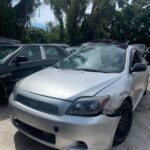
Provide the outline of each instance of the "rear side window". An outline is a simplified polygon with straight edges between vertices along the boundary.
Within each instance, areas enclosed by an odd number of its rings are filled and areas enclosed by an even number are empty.
[[[46,58],[47,59],[58,59],[59,57],[59,55],[56,47],[49,46],[45,46],[43,47],[45,52]]]
[[[33,47],[28,47],[24,48],[22,52],[18,55],[18,57],[23,56],[28,58],[28,61],[37,61],[42,59],[41,54],[40,47],[38,46],[31,46]]]

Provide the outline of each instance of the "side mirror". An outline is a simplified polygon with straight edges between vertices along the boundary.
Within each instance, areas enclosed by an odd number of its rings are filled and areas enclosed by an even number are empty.
[[[146,64],[136,63],[132,70],[130,71],[135,72],[141,72],[146,70],[147,69],[147,65]]]
[[[21,57],[17,57],[15,61],[17,63],[25,62],[28,61],[28,58],[23,56],[19,56]]]

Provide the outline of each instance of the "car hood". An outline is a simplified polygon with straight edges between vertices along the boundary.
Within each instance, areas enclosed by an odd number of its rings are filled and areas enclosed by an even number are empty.
[[[19,88],[25,91],[36,94],[59,99],[70,100],[70,101],[83,96],[92,96],[99,92],[105,88],[112,84],[120,78],[120,74],[113,74],[94,72],[77,71],[73,70],[64,70],[52,68],[49,68],[34,74],[26,78],[20,83]]]

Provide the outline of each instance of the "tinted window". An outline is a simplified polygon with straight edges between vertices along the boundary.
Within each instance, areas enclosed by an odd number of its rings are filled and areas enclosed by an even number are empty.
[[[24,50],[17,56],[23,56],[28,58],[28,61],[34,61],[41,60],[42,59],[41,54],[40,47],[36,46],[34,47],[30,47],[24,48]]]
[[[46,59],[58,59],[59,57],[59,55],[56,47],[44,46],[46,47],[43,47],[45,51]]]
[[[117,72],[121,72],[124,68],[126,52],[127,51],[123,49],[115,46],[101,46],[97,45],[99,46],[88,46],[79,50],[74,54],[70,56],[62,61],[56,64],[56,67],[62,69],[66,69],[83,70],[91,70],[95,71],[112,73]]]

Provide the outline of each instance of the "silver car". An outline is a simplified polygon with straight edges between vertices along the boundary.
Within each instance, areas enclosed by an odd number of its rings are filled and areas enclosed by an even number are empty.
[[[68,57],[54,66],[34,74],[24,79],[17,83],[12,94],[11,94],[9,102],[10,108],[10,117],[12,122],[22,133],[39,142],[48,146],[60,149],[77,150],[77,149],[102,150],[109,149],[124,142],[130,130],[132,123],[132,114],[142,97],[146,92],[148,80],[148,75],[147,63],[136,47],[136,49],[132,45],[127,47],[122,45],[102,44],[94,44],[87,46]]]

